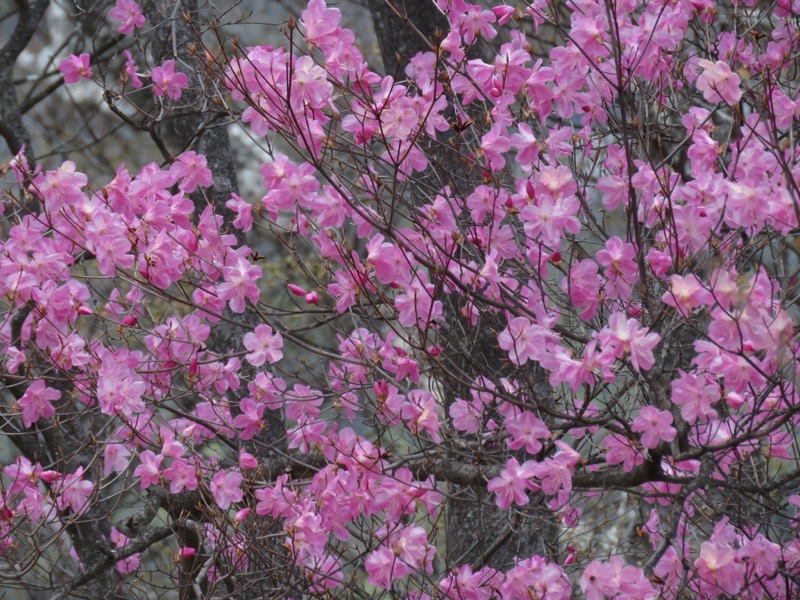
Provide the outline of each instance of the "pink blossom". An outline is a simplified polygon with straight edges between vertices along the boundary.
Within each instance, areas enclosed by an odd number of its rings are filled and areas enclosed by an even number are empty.
[[[38,463],[34,464],[28,459],[22,456],[17,456],[14,463],[3,468],[3,472],[11,481],[10,487],[6,488],[13,495],[17,494],[25,488],[35,486],[37,480],[42,472],[42,467]]]
[[[70,84],[74,83],[82,79],[91,79],[92,73],[90,66],[90,56],[87,52],[78,56],[72,55],[68,58],[61,61],[58,66],[58,69],[63,75],[65,83]]]
[[[289,98],[290,105],[293,111],[302,112],[305,108],[317,109],[322,107],[330,102],[333,91],[333,86],[327,79],[327,75],[324,69],[315,63],[314,59],[310,56],[302,56],[296,60],[291,73],[291,92]]]
[[[182,90],[189,86],[189,81],[188,76],[184,73],[175,71],[175,60],[167,60],[161,65],[153,69],[151,73],[151,78],[154,84],[154,93],[157,97],[166,95],[176,102],[182,95]]]
[[[157,287],[161,289],[166,289],[173,283],[179,279],[184,269],[184,259],[186,255],[185,249],[177,244],[167,234],[166,230],[162,229],[143,250],[143,259],[139,265],[139,273]]]
[[[437,443],[441,442],[441,436],[439,430],[439,415],[440,409],[439,404],[433,393],[422,390],[416,389],[408,393],[402,408],[401,413],[402,418],[408,423],[410,428],[416,436],[424,432],[430,435],[432,440]]]
[[[649,333],[635,318],[627,319],[623,313],[613,313],[609,319],[608,326],[600,332],[599,337],[600,343],[613,349],[615,358],[621,358],[629,353],[632,366],[636,371],[649,370],[656,363],[652,351],[661,339],[657,333]]]
[[[751,539],[745,537],[742,543],[742,547],[737,553],[737,558],[742,559],[747,561],[748,566],[753,568],[759,577],[770,577],[776,573],[779,563],[782,559],[782,551],[779,545],[769,540],[762,534],[758,533]]]
[[[88,179],[85,174],[76,171],[76,164],[71,161],[64,161],[56,171],[49,171],[37,174],[33,181],[36,191],[44,198],[46,207],[52,215],[65,205],[74,205],[83,201],[85,195],[81,189],[87,185]]]
[[[337,270],[334,274],[335,281],[327,286],[328,293],[336,299],[335,305],[337,312],[343,313],[356,302],[356,295],[358,291],[358,287],[348,272],[343,270]]]
[[[451,13],[451,17],[453,22],[453,31],[459,32],[464,44],[468,46],[473,44],[478,36],[482,36],[488,39],[493,39],[497,34],[495,29],[489,24],[496,22],[496,16],[492,11],[482,9],[480,5],[465,4],[465,10]]]
[[[368,254],[366,264],[372,267],[375,277],[381,284],[397,284],[405,286],[411,284],[411,263],[402,250],[395,245],[384,241],[384,237],[380,233],[371,239],[366,247]]]
[[[700,590],[712,597],[720,593],[735,595],[739,593],[743,586],[746,566],[737,559],[735,550],[725,543],[708,541],[701,544],[700,554],[694,563],[697,570],[698,584]]]
[[[251,454],[242,448],[239,453],[239,465],[240,469],[245,470],[256,469],[259,465],[258,460]]]
[[[676,405],[681,406],[681,416],[690,424],[696,423],[699,419],[706,420],[716,420],[717,414],[711,405],[721,399],[721,393],[719,385],[707,375],[700,375],[678,371],[680,376],[671,383],[672,394],[671,399]]]
[[[515,7],[506,5],[495,6],[491,9],[494,13],[498,20],[497,22],[499,26],[504,26],[514,15],[516,11]]]
[[[475,433],[480,429],[482,422],[482,407],[477,407],[472,403],[462,399],[458,399],[450,405],[449,411],[453,426],[456,430],[468,433]]]
[[[243,440],[250,440],[264,427],[263,414],[266,407],[264,404],[256,403],[251,398],[243,398],[240,404],[240,409],[241,413],[234,418],[232,422],[232,426],[241,430],[239,436]]]
[[[55,414],[55,409],[51,402],[57,400],[61,397],[61,392],[52,388],[48,388],[43,380],[36,380],[30,384],[23,395],[18,402],[21,413],[23,423],[27,428],[42,418],[47,419],[51,417]]]
[[[126,74],[135,89],[140,89],[143,85],[138,73],[130,51],[124,49],[123,53],[126,58],[125,66],[124,66]]]
[[[586,596],[586,600],[603,600],[608,596],[614,596],[619,590],[619,577],[617,571],[612,564],[594,560],[586,568],[581,576],[580,583],[581,589]]]
[[[140,485],[142,490],[151,486],[159,483],[160,479],[161,463],[163,459],[163,454],[155,455],[151,450],[145,450],[139,456],[141,463],[134,471],[134,476],[141,477]]]
[[[337,8],[327,8],[325,0],[310,0],[307,7],[301,14],[301,22],[305,30],[306,38],[308,43],[324,49],[332,47],[338,41],[346,39],[347,34],[353,34],[344,31],[338,26],[341,19],[341,11]]]
[[[532,323],[524,317],[514,317],[509,323],[507,328],[498,334],[498,342],[501,349],[509,352],[509,360],[516,365],[523,365],[529,360],[540,360],[549,345],[557,341],[553,334],[540,325]]]
[[[531,468],[535,476],[541,480],[542,491],[549,495],[554,495],[560,491],[569,492],[572,488],[572,475],[577,464],[581,462],[581,455],[561,440],[554,442],[559,450],[552,458],[548,458],[541,462],[533,464]]]
[[[570,270],[568,276],[562,280],[561,288],[569,294],[570,302],[580,311],[580,317],[585,320],[593,319],[597,311],[598,298],[602,280],[598,273],[598,267],[596,261],[589,259],[578,261]]]
[[[542,448],[541,440],[550,438],[551,432],[542,420],[536,417],[531,411],[520,411],[518,415],[509,414],[506,418],[505,423],[505,427],[510,435],[506,443],[511,450],[520,450],[523,446],[528,454],[537,454]]]
[[[500,476],[489,480],[487,486],[487,490],[496,494],[496,504],[500,509],[505,510],[511,506],[512,502],[520,506],[527,505],[530,501],[527,492],[538,488],[531,480],[535,473],[534,461],[527,461],[521,465],[515,458],[510,458],[506,463],[505,468],[501,471]]]
[[[696,85],[697,89],[702,92],[705,100],[710,103],[725,102],[732,105],[738,103],[743,94],[740,86],[741,80],[739,76],[731,70],[730,66],[722,61],[712,62],[708,60],[699,60],[698,65],[704,72],[697,78]]]
[[[112,20],[119,21],[118,31],[124,35],[130,35],[134,29],[141,28],[145,21],[145,18],[138,3],[133,0],[116,0],[115,7],[109,11],[109,16]]]
[[[242,313],[245,308],[245,299],[254,304],[258,302],[260,295],[260,290],[255,282],[262,277],[262,270],[256,265],[251,264],[244,256],[231,254],[226,261],[226,266],[222,269],[225,282],[218,286],[217,291],[220,298],[230,303],[230,307],[233,312]]]
[[[226,203],[227,208],[236,213],[236,217],[233,222],[233,226],[246,233],[252,229],[253,224],[252,205],[237,194],[233,193],[231,198]]]
[[[412,282],[407,286],[402,294],[398,294],[395,298],[395,306],[398,312],[398,322],[402,325],[407,327],[416,326],[426,330],[434,320],[442,316],[442,301],[434,300],[435,292],[435,287],[427,281],[427,277],[420,275],[418,271]]]
[[[504,127],[495,126],[481,139],[481,147],[489,167],[493,171],[497,171],[503,169],[505,162],[504,153],[509,151],[511,147],[511,141]]]
[[[619,298],[626,301],[631,297],[633,286],[639,280],[639,273],[636,261],[636,250],[633,244],[624,242],[616,236],[608,239],[604,249],[599,251],[596,256],[597,262],[604,267],[607,280],[605,288],[607,295],[612,298]]]
[[[269,325],[263,324],[258,324],[254,331],[246,334],[243,339],[243,343],[245,347],[249,352],[245,358],[252,365],[257,367],[262,365],[266,362],[272,364],[282,359],[283,355],[281,349],[283,346],[283,339],[280,333],[273,330]]]
[[[284,396],[285,401],[284,407],[287,418],[297,421],[303,421],[309,418],[315,419],[319,417],[320,411],[323,401],[322,393],[318,390],[302,384],[295,384],[291,391],[286,392]]]
[[[115,570],[122,575],[130,574],[136,571],[139,567],[141,562],[139,553],[137,553],[115,563]],[[114,544],[117,549],[124,548],[128,543],[131,540],[114,527],[112,527],[109,537],[110,541]]]
[[[60,511],[64,511],[68,508],[72,509],[73,514],[78,515],[83,514],[89,507],[89,500],[94,490],[94,483],[83,478],[84,467],[80,466],[75,472],[60,479],[53,485],[53,492],[57,496],[56,505]]]
[[[406,576],[410,573],[410,569],[400,561],[395,556],[391,550],[385,546],[381,546],[367,556],[364,563],[364,567],[367,573],[367,580],[369,584],[385,590],[390,590],[393,582]]]
[[[244,477],[239,473],[235,471],[219,471],[215,475],[210,484],[210,489],[217,504],[222,510],[226,510],[233,504],[241,501],[243,497],[243,492],[241,486]]]
[[[187,193],[192,193],[196,190],[198,186],[207,188],[213,185],[213,179],[211,171],[207,166],[207,160],[205,156],[200,155],[193,151],[187,151],[178,156],[169,169],[170,174],[180,181],[179,186],[180,190]]]
[[[578,201],[573,195],[565,196],[560,195],[556,197],[546,196],[541,199],[538,204],[524,206],[520,212],[526,234],[532,239],[538,239],[547,246],[557,247],[561,241],[565,231],[569,233],[577,233],[581,228],[581,224],[577,216],[581,207]]]
[[[163,476],[165,480],[170,482],[170,492],[174,494],[181,493],[184,489],[195,490],[198,488],[198,481],[195,467],[187,461],[181,458],[173,459],[172,465],[163,471]]]
[[[669,411],[663,410],[659,410],[652,406],[646,406],[642,408],[632,424],[633,431],[642,433],[641,442],[644,447],[649,449],[653,449],[657,447],[661,441],[670,442],[675,439],[677,432],[675,428],[671,426],[673,422],[673,416]]]
[[[126,470],[130,463],[131,452],[125,445],[110,443],[105,445],[103,457],[103,476],[107,477],[112,473],[120,473]]]
[[[670,277],[671,283],[671,289],[662,296],[662,302],[677,309],[684,317],[688,317],[693,309],[701,306],[714,304],[714,298],[711,292],[707,289],[703,285],[695,274],[690,274],[685,277],[675,274]]]
[[[603,440],[603,445],[606,449],[606,460],[610,465],[623,464],[623,469],[626,473],[632,471],[634,467],[644,462],[644,458],[640,452],[638,452],[632,441],[623,435],[614,433],[609,433]]]

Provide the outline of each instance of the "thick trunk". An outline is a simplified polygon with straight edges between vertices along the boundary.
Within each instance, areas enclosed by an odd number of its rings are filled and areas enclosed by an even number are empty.
[[[446,559],[448,568],[466,563],[476,566],[509,567],[515,557],[527,557],[535,554],[552,556],[555,552],[557,528],[553,514],[545,505],[542,496],[533,493],[529,506],[511,513],[497,509],[484,484],[467,486],[451,483],[448,488]],[[503,327],[495,314],[482,314],[475,326],[470,326],[460,314],[461,307],[453,297],[445,306],[447,326],[440,336],[444,346],[442,375],[439,379],[447,405],[459,397],[468,398],[469,387],[476,378],[486,375],[491,381],[508,374],[508,360],[497,347],[496,335]],[[449,30],[448,20],[432,0],[370,0],[370,7],[386,73],[403,80],[406,65],[417,52],[433,51]],[[452,130],[440,135],[440,139],[428,145],[430,161],[437,171],[426,174],[426,180],[445,182],[456,196],[465,197],[480,181],[481,171],[468,156],[463,134]],[[537,368],[525,373],[528,394],[539,402],[547,403],[550,395],[544,374]],[[506,458],[501,450],[490,458],[503,464]],[[471,458],[459,453],[461,461],[483,460],[478,456]],[[452,104],[447,117],[456,120]]]
[[[71,399],[74,389],[68,381],[59,387],[63,398],[56,406],[56,413],[50,426],[22,429],[9,414],[7,407],[3,405],[0,420],[0,429],[25,457],[33,463],[40,463],[63,474],[73,473],[80,467],[86,468],[86,478],[96,482],[98,473],[88,465],[96,464],[96,443],[87,440],[87,429],[74,417],[81,413]],[[31,136],[24,123],[12,75],[15,63],[30,41],[49,7],[49,0],[26,1],[20,0],[16,2],[17,22],[11,35],[0,50],[0,134],[13,155],[24,149],[31,170],[35,165],[35,156],[31,143]],[[91,598],[109,597],[114,582],[106,552],[111,525],[108,518],[113,509],[108,502],[98,501],[85,513],[68,524],[66,530],[85,572],[96,571],[83,585],[82,590]],[[13,378],[7,378],[5,373],[0,373],[0,382],[4,400],[13,402],[22,396],[26,388]],[[12,336],[16,341],[20,339],[23,323],[30,315],[30,307],[21,307],[11,320]],[[30,199],[23,210],[38,211],[38,201]],[[41,373],[46,373],[48,369],[46,365],[35,365]]]
[[[177,68],[187,73],[191,85],[181,94],[180,107],[173,110],[162,145],[173,154],[191,150],[205,156],[213,176],[213,186],[204,193],[194,193],[195,213],[198,217],[210,202],[216,214],[223,216],[223,232],[237,236],[237,247],[245,244],[245,234],[230,226],[236,215],[224,205],[238,189],[236,169],[231,145],[227,130],[222,124],[227,117],[206,93],[216,74],[206,72],[197,57],[204,55],[197,32],[203,28],[197,0],[182,0],[179,14],[175,14],[175,3],[171,0],[157,0],[148,4],[146,8],[150,22],[162,24],[153,30],[149,41],[153,60],[157,63],[170,59],[176,60]],[[246,533],[251,540],[247,543],[250,573],[238,571],[234,593],[240,598],[281,597],[286,594],[287,565],[277,530],[266,531],[251,519]],[[260,461],[265,478],[279,475],[285,467],[287,453],[285,423],[281,411],[267,411],[264,415],[264,427],[254,439],[242,445]],[[226,307],[222,319],[212,326],[207,350],[215,354],[224,355],[244,352],[243,337],[263,321],[250,305],[242,314],[234,314]],[[183,562],[181,575],[181,598],[195,598],[194,588],[191,584],[208,558],[202,552],[202,539],[189,535],[184,544],[198,549],[198,555]],[[247,383],[254,378],[256,371],[249,363],[243,362],[238,374],[243,381],[238,390],[227,392],[235,416],[239,402],[248,394]],[[208,77],[208,81],[200,82],[202,77]]]

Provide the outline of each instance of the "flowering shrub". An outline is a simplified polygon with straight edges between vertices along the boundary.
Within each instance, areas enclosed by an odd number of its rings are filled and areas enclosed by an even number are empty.
[[[794,7],[780,2],[775,11],[756,2],[540,2],[489,9],[459,0],[438,0],[452,28],[399,73],[382,76],[371,70],[336,9],[314,0],[289,27],[286,47],[255,46],[227,60],[209,51],[197,70],[227,90],[223,100],[253,137],[284,140],[261,167],[264,197],[209,200],[215,181],[205,156],[188,149],[166,165],[120,166],[111,182],[91,182],[69,161],[53,169],[29,165],[21,153],[10,164],[23,193],[8,194],[0,276],[6,318],[3,330],[4,431],[20,453],[3,471],[0,547],[6,560],[37,561],[40,539],[70,539],[76,556],[74,574],[57,583],[63,596],[114,566],[122,579],[147,568],[142,553],[174,535],[180,547],[176,560],[197,597],[218,585],[324,597],[495,598],[585,598],[797,597],[800,572],[797,356],[798,184],[796,55],[800,47]],[[559,526],[543,551],[496,559],[502,531],[480,557],[461,561],[447,550],[456,533],[444,516],[459,499],[459,486],[480,489],[510,535],[537,510]],[[601,551],[573,546],[605,502],[615,502],[621,490],[635,507],[639,535]],[[262,291],[267,258],[254,253],[243,234],[251,229],[271,232],[298,265],[281,305]],[[152,93],[178,101],[191,84],[169,59],[151,70]],[[134,2],[118,2],[111,15],[129,35],[145,21]],[[149,517],[121,518],[115,507],[146,491]],[[91,76],[87,55],[60,64],[66,83]],[[540,56],[531,45],[536,31],[558,41]],[[75,541],[97,529],[103,551]],[[73,439],[74,455],[58,455],[61,437]],[[161,507],[169,514],[166,528],[150,524]],[[127,77],[138,75],[128,53]]]

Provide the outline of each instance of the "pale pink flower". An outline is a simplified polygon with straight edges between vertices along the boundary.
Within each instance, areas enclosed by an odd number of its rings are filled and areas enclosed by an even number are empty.
[[[694,562],[697,572],[699,589],[713,597],[721,592],[730,595],[735,595],[740,592],[744,583],[744,578],[746,571],[745,565],[737,559],[735,550],[727,544],[710,541],[701,543],[700,555]]]
[[[704,71],[697,79],[696,84],[697,89],[702,92],[706,101],[711,103],[724,102],[732,105],[738,103],[743,94],[740,84],[741,80],[739,76],[731,70],[730,66],[721,60],[714,63],[708,60],[700,60],[698,64]]]
[[[654,365],[655,361],[652,350],[660,341],[660,336],[655,333],[650,333],[634,318],[629,319],[622,313],[613,313],[609,319],[608,326],[601,331],[599,335],[600,344],[613,348],[615,358],[621,358],[629,353],[631,363],[636,371],[648,370]]]

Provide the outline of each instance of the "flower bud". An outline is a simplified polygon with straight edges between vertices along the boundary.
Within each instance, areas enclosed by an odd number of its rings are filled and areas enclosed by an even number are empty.
[[[239,465],[242,470],[254,469],[258,467],[258,462],[256,458],[251,454],[245,450],[241,450],[239,457]]]
[[[304,297],[307,293],[303,288],[297,285],[289,283],[291,284],[287,284],[287,288],[292,294],[300,297]]]

